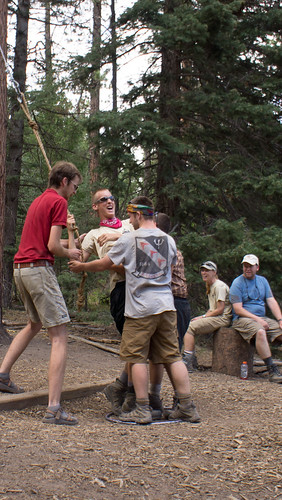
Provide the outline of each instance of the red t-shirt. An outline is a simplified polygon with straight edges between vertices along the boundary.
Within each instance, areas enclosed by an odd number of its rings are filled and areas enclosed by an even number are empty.
[[[59,226],[66,227],[67,219],[67,200],[60,195],[53,189],[47,189],[45,192],[33,201],[28,210],[21,237],[19,248],[14,258],[14,263],[29,262],[33,262],[42,259],[50,261],[53,265],[54,261],[54,256],[48,249],[47,245],[49,240],[50,232],[52,226]]]

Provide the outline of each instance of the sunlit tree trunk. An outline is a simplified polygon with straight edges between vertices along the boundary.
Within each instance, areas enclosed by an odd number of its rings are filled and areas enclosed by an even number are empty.
[[[177,138],[179,135],[179,118],[175,109],[175,101],[180,92],[180,60],[176,51],[168,47],[163,47],[161,52],[162,58],[160,88],[160,113],[161,121],[168,124],[171,129],[171,134]],[[170,216],[174,216],[175,208],[177,202],[176,198],[170,199],[165,189],[180,169],[181,159],[177,153],[168,155],[162,144],[159,144],[158,153],[158,161],[156,187],[157,201],[157,206],[158,210],[166,213]],[[172,13],[177,4],[177,0],[165,0],[164,13]]]
[[[5,203],[5,189],[6,174],[5,170],[6,160],[6,145],[7,123],[7,87],[5,65],[2,55],[0,55],[0,335],[1,343],[6,343],[9,341],[9,337],[4,327],[2,320],[2,299],[3,285],[2,287],[3,279],[3,251],[4,229]],[[0,4],[0,43],[5,59],[7,56],[7,0],[2,0]]]
[[[6,191],[5,239],[4,240],[5,247],[4,254],[4,287],[3,302],[5,307],[11,306],[11,296],[13,269],[13,257],[16,250],[15,246],[16,240],[16,225],[21,166],[22,162],[24,122],[24,117],[22,112],[15,92],[13,92],[10,99],[11,107],[7,141],[7,168]],[[27,57],[27,48],[28,28],[30,0],[19,0],[17,14],[17,25],[13,78],[19,83],[21,92],[24,92],[25,88]]]

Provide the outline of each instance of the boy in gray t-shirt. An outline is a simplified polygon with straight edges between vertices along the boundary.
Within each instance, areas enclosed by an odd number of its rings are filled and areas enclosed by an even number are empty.
[[[70,262],[70,269],[75,272],[88,271],[101,271],[109,268],[113,265],[123,264],[126,277],[126,289],[125,322],[120,351],[121,359],[131,364],[132,378],[136,396],[136,407],[131,411],[120,415],[120,420],[134,422],[143,424],[152,422],[152,417],[149,405],[147,359],[156,364],[163,363],[178,394],[179,402],[175,408],[167,414],[168,419],[179,419],[191,422],[199,422],[200,418],[194,404],[191,399],[189,376],[179,352],[176,327],[176,315],[173,298],[170,286],[171,278],[171,266],[176,262],[176,247],[174,239],[156,228],[153,218],[154,210],[151,200],[147,197],[139,196],[128,205],[127,210],[130,216],[130,221],[136,231],[122,236],[115,245],[103,259],[85,263],[74,261]]]

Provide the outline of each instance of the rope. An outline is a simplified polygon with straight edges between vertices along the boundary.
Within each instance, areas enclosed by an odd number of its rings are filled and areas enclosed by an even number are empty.
[[[42,153],[47,165],[49,172],[51,171],[51,165],[49,161],[42,142],[41,138],[39,134],[39,127],[35,120],[33,120],[28,107],[27,102],[25,98],[24,93],[21,92],[19,83],[14,79],[12,68],[9,66],[6,57],[0,44],[0,52],[2,56],[5,66],[6,73],[7,73],[17,96],[17,99],[23,111],[27,118],[29,126],[30,126],[36,138]],[[84,271],[82,274],[82,279],[78,291],[78,297],[77,302],[78,312],[83,307],[85,302],[84,291],[84,286],[87,274]],[[77,227],[74,227],[73,229],[77,237],[78,247],[82,252],[82,247],[79,232]],[[82,262],[83,260],[83,251],[82,253]]]

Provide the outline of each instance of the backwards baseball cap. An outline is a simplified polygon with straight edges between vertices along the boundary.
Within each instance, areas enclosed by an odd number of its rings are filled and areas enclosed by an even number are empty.
[[[207,261],[205,262],[199,267],[204,268],[208,270],[212,270],[216,272],[217,272],[217,266],[214,262],[210,261]]]
[[[251,265],[259,265],[259,260],[257,256],[253,254],[248,254],[244,256],[241,263],[249,263]]]

